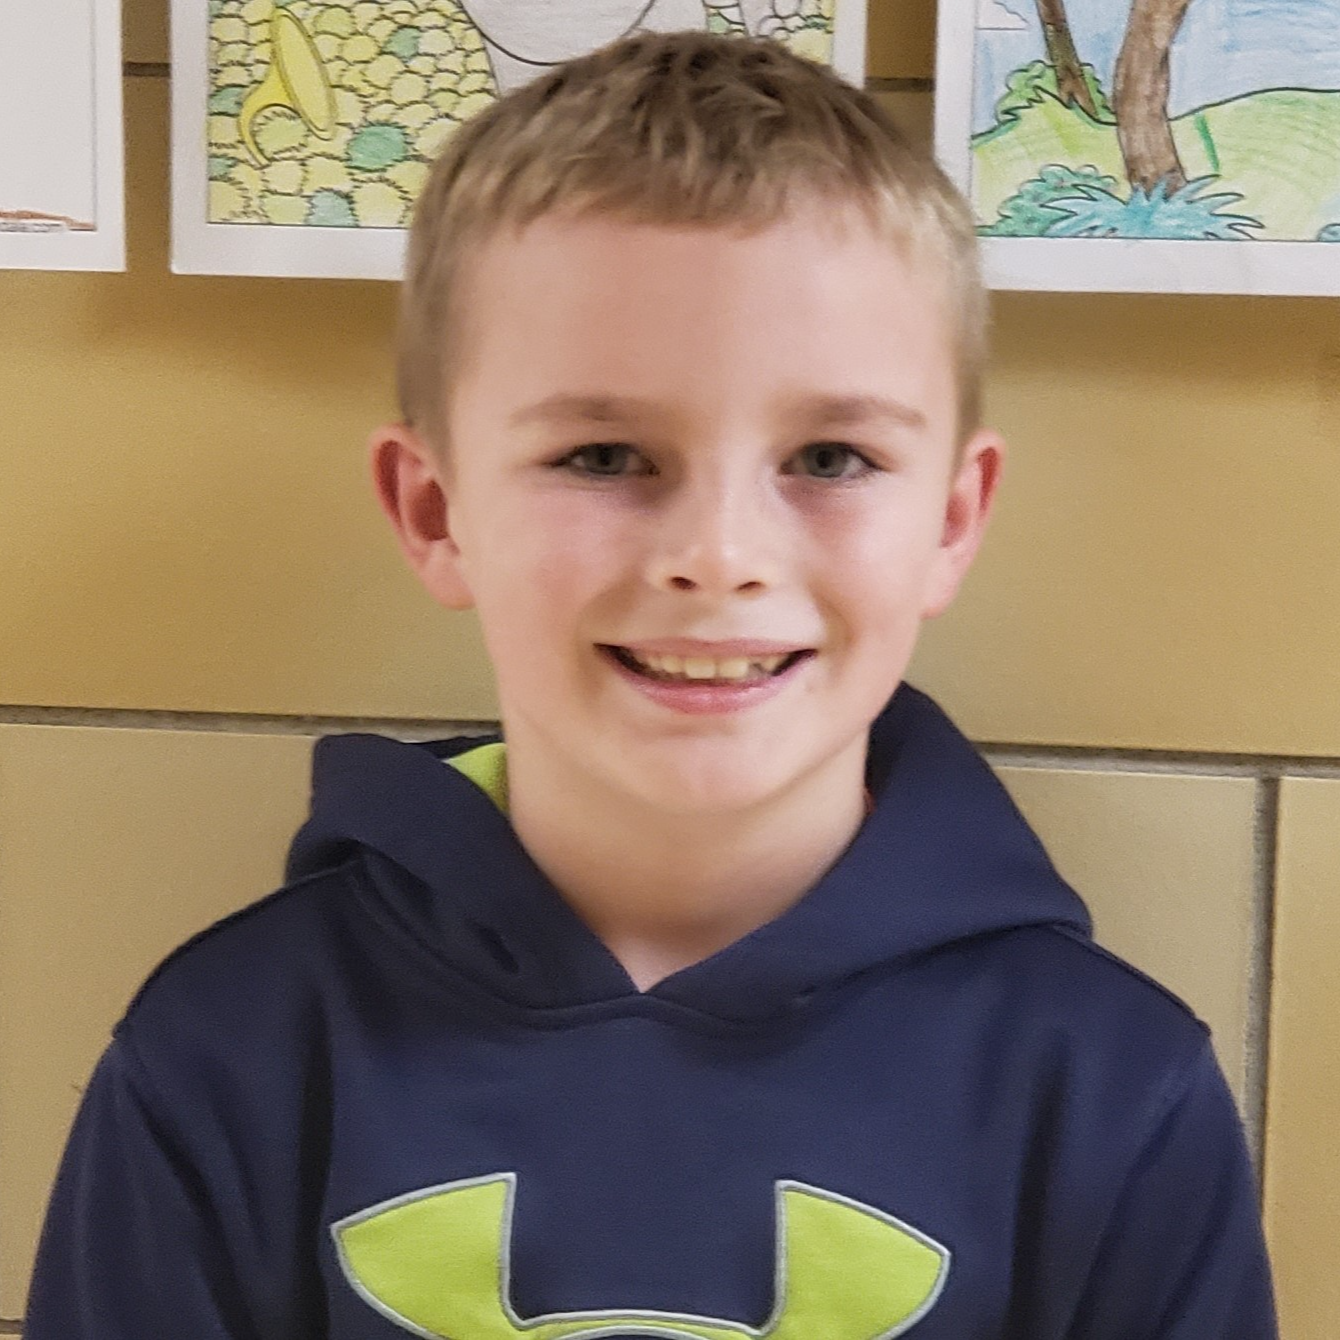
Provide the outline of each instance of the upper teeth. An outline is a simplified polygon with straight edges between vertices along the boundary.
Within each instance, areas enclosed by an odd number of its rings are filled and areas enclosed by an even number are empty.
[[[772,674],[787,658],[786,654],[750,658],[734,657],[718,660],[701,657],[685,657],[636,653],[630,653],[644,667],[658,674],[680,676],[696,680],[741,680],[753,674]]]

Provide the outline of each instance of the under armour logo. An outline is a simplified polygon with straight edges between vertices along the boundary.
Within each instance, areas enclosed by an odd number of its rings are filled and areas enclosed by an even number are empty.
[[[920,1232],[882,1212],[823,1189],[792,1181],[777,1181],[777,1294],[772,1315],[762,1328],[714,1318],[620,1309],[562,1313],[522,1319],[510,1305],[510,1252],[516,1174],[504,1173],[446,1184],[388,1201],[338,1221],[331,1228],[342,1269],[355,1290],[375,1309],[412,1334],[432,1340],[593,1340],[597,1337],[633,1336],[672,1340],[887,1340],[903,1335],[931,1310],[945,1285],[950,1257],[948,1250]]]

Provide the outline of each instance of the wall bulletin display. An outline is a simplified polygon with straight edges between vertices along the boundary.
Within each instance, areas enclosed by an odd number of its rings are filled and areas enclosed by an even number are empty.
[[[935,141],[942,162],[969,195],[977,218],[990,283],[1000,288],[1340,295],[1340,7],[1335,0],[940,0]]]
[[[124,232],[120,12],[119,0],[6,0],[0,7],[0,268],[124,270]]]
[[[771,36],[859,81],[864,71],[865,0],[408,0],[172,0],[173,112],[173,268],[178,272],[398,279],[411,207],[435,152],[455,128],[505,91],[552,65],[631,31],[693,28]]]

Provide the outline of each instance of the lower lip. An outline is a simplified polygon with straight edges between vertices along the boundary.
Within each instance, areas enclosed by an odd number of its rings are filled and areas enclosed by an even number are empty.
[[[727,714],[751,708],[774,697],[785,689],[789,683],[813,657],[808,655],[778,673],[759,680],[736,684],[654,679],[637,673],[621,663],[612,653],[602,650],[601,655],[625,681],[646,697],[663,706],[687,715]]]

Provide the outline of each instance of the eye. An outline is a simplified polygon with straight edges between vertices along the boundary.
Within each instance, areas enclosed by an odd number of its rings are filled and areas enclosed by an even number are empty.
[[[632,475],[646,475],[654,472],[652,467],[640,453],[629,444],[617,443],[597,443],[585,445],[569,453],[555,464],[560,468],[566,468],[579,475],[603,478],[614,478]]]
[[[834,442],[817,442],[806,445],[788,464],[787,473],[800,473],[816,479],[849,480],[859,478],[876,468],[860,453],[850,446]]]

